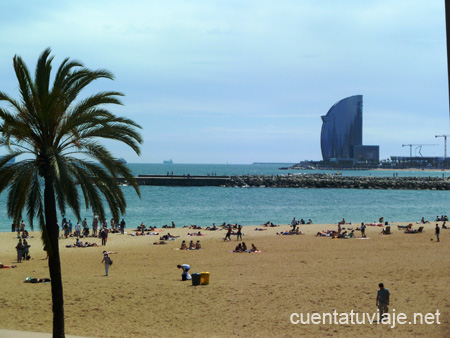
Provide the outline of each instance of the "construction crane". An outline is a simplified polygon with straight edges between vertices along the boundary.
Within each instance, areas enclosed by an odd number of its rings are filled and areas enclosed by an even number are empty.
[[[410,148],[410,157],[412,157],[412,148],[413,146],[416,147],[415,150],[419,149],[419,151],[418,151],[421,157],[423,157],[422,153],[421,155],[421,150],[423,146],[437,146],[437,144],[403,144],[402,147],[409,146]]]
[[[444,138],[444,159],[446,159],[447,155],[447,137],[450,137],[450,135],[435,135],[435,138],[442,137]]]

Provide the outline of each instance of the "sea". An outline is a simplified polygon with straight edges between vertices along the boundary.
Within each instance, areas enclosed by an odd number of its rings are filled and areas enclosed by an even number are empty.
[[[187,187],[140,186],[141,199],[131,186],[121,186],[127,202],[127,210],[124,216],[128,229],[136,228],[140,223],[159,227],[174,222],[177,227],[194,224],[202,227],[227,223],[246,225],[260,225],[269,221],[278,224],[289,224],[293,217],[306,220],[310,219],[315,223],[336,223],[344,218],[349,222],[355,223],[364,222],[375,222],[381,217],[390,222],[419,222],[422,217],[431,221],[438,216],[450,214],[450,191],[348,189],[278,188]],[[338,171],[298,170],[281,170],[287,164],[127,164],[135,175],[147,174],[202,175],[278,175],[324,173],[336,174]],[[401,177],[435,176],[444,177],[450,176],[450,172],[430,171],[409,171],[345,170],[338,173],[347,176],[390,176],[397,175]],[[12,220],[7,217],[6,207],[7,199],[5,192],[0,195],[0,232],[11,231]],[[82,210],[81,216],[91,224],[93,216],[91,210]],[[67,211],[65,216],[75,224],[77,220],[72,212]],[[29,224],[26,218],[24,223]]]

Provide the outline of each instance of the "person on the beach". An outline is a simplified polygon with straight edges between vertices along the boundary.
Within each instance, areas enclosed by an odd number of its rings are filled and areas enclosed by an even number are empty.
[[[102,242],[102,246],[106,246],[107,239],[108,235],[108,231],[106,227],[103,227],[101,231],[100,230],[100,235]]]
[[[231,241],[231,237],[232,227],[233,226],[229,225],[226,236],[225,235],[224,241],[228,240],[227,239]]]
[[[23,239],[19,239],[19,241],[15,248],[16,248],[17,252],[17,262],[20,263],[22,262],[23,247],[22,240]]]
[[[124,230],[126,226],[126,222],[124,220],[123,218],[120,224],[120,230],[121,234],[124,234]]]
[[[75,227],[75,233],[77,237],[80,237],[81,235],[81,227],[78,221]]]
[[[436,223],[435,233],[437,240],[437,242],[440,242],[439,236],[440,234],[440,229],[438,224]]]
[[[258,250],[256,246],[252,243],[252,247],[251,251],[253,252],[257,252]]]
[[[197,240],[195,247],[196,250],[198,250],[202,248],[199,240]]]
[[[63,223],[64,237],[67,239],[69,235],[69,227],[67,222],[65,222]]]
[[[103,259],[101,263],[104,263],[105,267],[105,271],[107,277],[108,276],[109,268],[111,264],[111,260],[106,251],[103,251]]]
[[[295,216],[291,222],[292,230],[293,231],[295,231],[295,229],[298,224],[298,222],[295,218]]]
[[[237,240],[240,240],[238,239],[242,240],[242,225],[240,225],[238,226],[237,235]]]
[[[92,225],[93,232],[93,236],[96,237],[97,237],[98,223],[98,218],[96,217],[94,217]]]
[[[385,288],[383,283],[379,283],[379,289],[377,293],[376,302],[376,306],[378,307],[380,314],[380,318],[382,319],[384,314],[389,312],[388,311],[388,307],[390,298],[390,294],[388,290]]]
[[[9,268],[15,268],[18,266],[16,265],[6,265],[0,262],[0,269]]]
[[[195,250],[195,242],[194,244],[193,240],[191,240],[189,245],[189,249],[191,250]]]
[[[190,265],[186,264],[180,264],[182,265],[177,265],[177,268],[181,268],[183,272],[182,273],[181,278],[182,276],[182,281],[189,280],[193,279],[192,278],[190,274],[188,272],[190,269]]]
[[[180,250],[187,250],[187,248],[185,240],[183,240],[181,245]]]
[[[28,243],[26,239],[24,239],[23,242],[23,248],[22,253],[23,259],[28,260],[30,259],[29,252],[30,245]]]
[[[361,223],[361,234],[362,238],[366,238],[366,236],[365,231],[366,227],[364,223]]]

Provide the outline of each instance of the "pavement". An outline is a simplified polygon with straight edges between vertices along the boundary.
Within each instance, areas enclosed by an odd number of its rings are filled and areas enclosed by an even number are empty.
[[[52,333],[30,332],[24,331],[12,330],[0,329],[0,337],[3,338],[52,338]],[[90,338],[88,337],[77,336],[71,335],[65,335],[66,338]]]

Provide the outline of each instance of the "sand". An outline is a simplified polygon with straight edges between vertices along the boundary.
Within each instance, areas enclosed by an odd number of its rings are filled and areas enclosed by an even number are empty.
[[[111,256],[114,262],[107,278],[101,263],[103,247],[83,248],[65,248],[75,239],[60,239],[65,303],[66,334],[93,337],[179,337],[185,335],[200,337],[295,337],[303,335],[311,337],[339,336],[344,337],[409,337],[414,336],[445,337],[450,335],[449,305],[450,291],[448,280],[450,230],[441,230],[441,242],[429,241],[434,235],[434,223],[425,226],[424,234],[407,235],[393,226],[391,236],[381,235],[379,227],[368,227],[367,234],[370,239],[337,239],[314,237],[315,233],[323,229],[336,229],[337,225],[300,225],[307,234],[300,236],[276,236],[276,232],[289,229],[288,224],[256,232],[254,226],[243,227],[244,240],[249,247],[253,242],[263,252],[259,253],[231,253],[238,242],[222,242],[225,231],[201,231],[207,235],[203,237],[188,236],[193,230],[179,228],[162,231],[181,237],[165,245],[151,245],[159,236],[134,236],[111,234],[105,249],[119,252]],[[0,269],[0,316],[2,329],[42,332],[51,332],[52,324],[50,284],[27,284],[22,281],[28,276],[41,278],[50,276],[38,232],[30,234],[35,237],[29,240],[32,260],[18,264],[18,269]],[[384,282],[391,293],[391,312],[404,312],[410,320],[414,313],[440,313],[440,324],[402,325],[391,328],[386,325],[368,324],[295,325],[290,322],[291,314],[342,312],[371,313],[376,311],[375,300],[379,282]],[[181,282],[181,272],[175,265],[185,263],[192,265],[191,272],[210,271],[210,285],[194,286],[189,281]],[[14,249],[17,239],[13,233],[0,233],[0,261],[6,264],[14,264],[16,255]],[[195,251],[177,251],[182,240],[201,240],[204,249]]]

